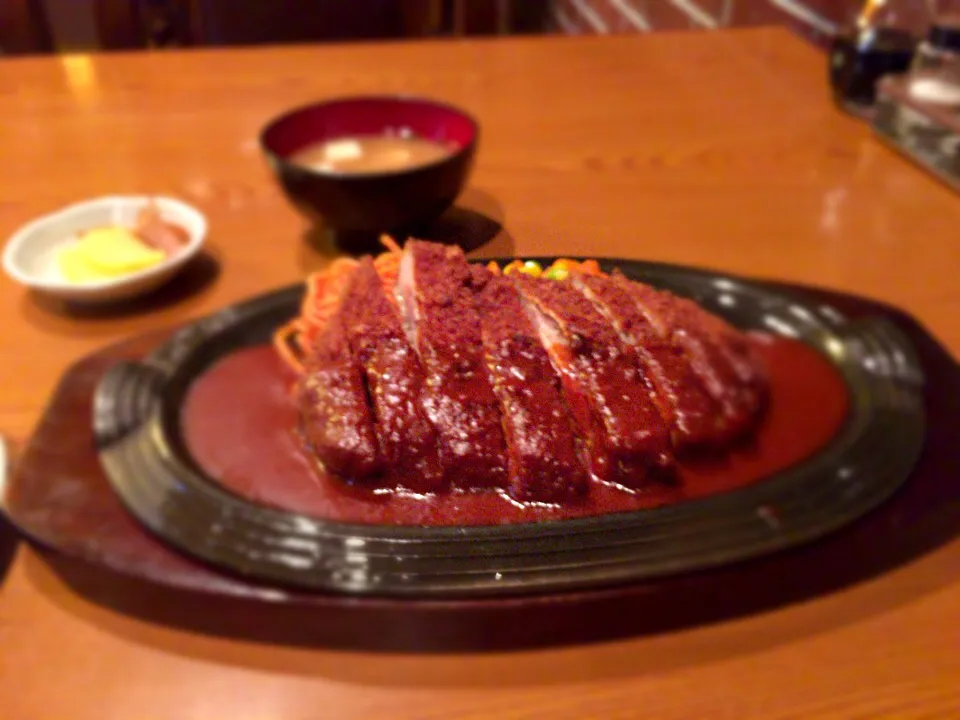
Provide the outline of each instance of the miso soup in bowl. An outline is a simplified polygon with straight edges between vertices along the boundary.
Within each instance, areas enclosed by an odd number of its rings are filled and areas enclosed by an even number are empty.
[[[288,112],[269,123],[261,134],[261,145],[288,199],[311,219],[337,231],[401,232],[427,224],[449,207],[460,193],[470,173],[479,138],[478,123],[466,113],[451,106],[423,98],[383,96],[347,98],[316,103]]]

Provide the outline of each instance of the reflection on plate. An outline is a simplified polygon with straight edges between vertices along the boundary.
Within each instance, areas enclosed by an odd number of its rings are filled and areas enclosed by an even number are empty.
[[[302,286],[254,299],[187,327],[141,363],[120,364],[104,378],[95,396],[94,423],[105,470],[125,505],[152,531],[181,550],[223,568],[272,582],[353,593],[434,597],[525,593],[603,585],[713,567],[808,542],[858,518],[889,496],[908,477],[923,441],[922,377],[910,346],[892,326],[881,320],[849,321],[834,311],[766,290],[762,286],[700,272],[627,261],[601,261],[605,268],[619,267],[629,276],[692,298],[741,327],[764,330],[799,340],[819,352],[842,378],[850,398],[849,412],[833,438],[815,454],[742,489],[669,506],[579,518],[496,526],[403,527],[336,522],[256,504],[212,481],[189,451],[182,422],[182,406],[195,379],[231,352],[268,341],[273,330],[297,311]]]

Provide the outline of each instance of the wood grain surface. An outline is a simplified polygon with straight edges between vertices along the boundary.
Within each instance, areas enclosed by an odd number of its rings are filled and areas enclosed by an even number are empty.
[[[309,99],[361,92],[408,92],[432,95],[463,106],[481,119],[483,133],[477,167],[462,204],[505,228],[476,254],[578,253],[655,259],[817,284],[885,299],[918,316],[955,353],[960,347],[960,292],[955,281],[960,207],[954,194],[877,144],[867,129],[835,111],[828,101],[824,57],[783,30],[755,30],[615,38],[511,40],[8,60],[0,64],[3,128],[0,132],[0,237],[40,213],[79,198],[122,191],[179,194],[209,214],[211,255],[168,290],[120,314],[77,312],[35,297],[3,278],[0,294],[0,431],[18,445],[28,437],[56,380],[71,361],[127,334],[174,323],[295,279],[329,261],[333,250],[313,236],[277,191],[257,149],[257,131],[272,114]],[[868,717],[931,718],[960,717],[960,543],[954,542],[912,564],[841,593],[760,616],[666,635],[538,652],[439,656],[348,653],[253,644],[176,631],[113,613],[74,594],[33,553],[21,548],[0,589],[0,717],[12,720],[243,720],[339,718],[729,718],[767,720]]]

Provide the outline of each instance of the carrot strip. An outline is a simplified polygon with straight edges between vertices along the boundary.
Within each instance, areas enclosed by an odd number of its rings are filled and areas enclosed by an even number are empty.
[[[392,293],[398,279],[401,255],[391,252],[377,257],[374,261],[374,265],[382,284],[387,293],[388,297],[392,297]]]
[[[402,254],[402,249],[393,237],[383,233],[380,237],[381,244],[391,253],[396,254]]]
[[[281,327],[273,336],[273,344],[281,359],[290,367],[299,374],[303,372],[303,365],[291,346],[291,339],[297,331],[298,320],[295,320]]]
[[[579,270],[584,274],[599,275],[604,275],[597,261],[592,259],[589,259],[581,263]]]

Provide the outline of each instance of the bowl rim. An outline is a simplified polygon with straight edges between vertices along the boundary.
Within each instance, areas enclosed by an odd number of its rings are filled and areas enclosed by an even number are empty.
[[[208,231],[208,222],[203,212],[188,203],[175,197],[158,194],[129,194],[125,195],[105,195],[71,203],[39,216],[19,227],[8,239],[4,248],[2,262],[4,270],[8,276],[23,286],[41,291],[63,294],[68,293],[77,297],[95,295],[101,292],[128,286],[149,278],[162,275],[189,262],[199,253],[205,243]],[[40,228],[65,216],[91,206],[122,202],[147,202],[159,200],[172,205],[176,212],[193,217],[197,224],[197,231],[189,233],[189,240],[182,252],[167,258],[158,264],[111,279],[88,283],[72,283],[66,280],[42,279],[33,274],[24,271],[14,258],[20,249],[29,244],[34,233]]]
[[[477,119],[470,113],[458,106],[426,96],[406,93],[370,94],[340,96],[302,104],[285,111],[269,120],[261,129],[258,136],[258,141],[261,151],[273,162],[286,168],[311,177],[340,180],[349,182],[394,177],[400,177],[440,166],[473,152],[477,146],[480,136],[480,125]],[[356,172],[329,170],[320,170],[295,163],[272,149],[267,142],[267,135],[277,127],[295,116],[308,110],[363,101],[390,101],[404,104],[417,103],[431,106],[454,113],[466,120],[471,129],[471,137],[469,141],[451,153],[429,163],[401,169],[376,171]]]

